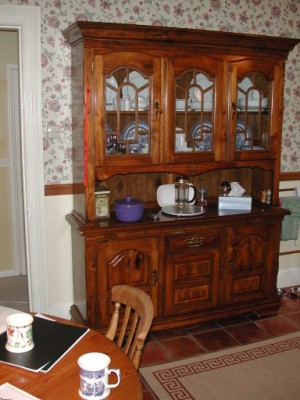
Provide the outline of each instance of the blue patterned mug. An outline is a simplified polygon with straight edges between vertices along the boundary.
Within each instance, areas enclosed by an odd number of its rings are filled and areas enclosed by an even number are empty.
[[[83,355],[78,359],[78,363],[80,370],[80,385],[79,394],[83,399],[92,400],[100,400],[106,398],[110,393],[110,389],[115,388],[119,385],[120,381],[120,369],[109,369],[110,357],[105,354],[101,353],[94,352],[92,353],[87,353]],[[108,378],[111,373],[115,373],[117,377],[117,382],[113,384],[108,384]]]

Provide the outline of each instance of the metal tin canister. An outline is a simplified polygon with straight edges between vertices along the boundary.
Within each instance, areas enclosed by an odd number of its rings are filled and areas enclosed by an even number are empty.
[[[110,192],[107,188],[103,187],[99,186],[101,187],[96,188],[95,195],[95,214],[96,218],[103,219],[109,218],[110,216]]]

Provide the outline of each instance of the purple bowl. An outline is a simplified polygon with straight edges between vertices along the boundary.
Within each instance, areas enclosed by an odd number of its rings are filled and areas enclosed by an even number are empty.
[[[115,208],[115,213],[116,217],[119,221],[126,222],[134,222],[138,221],[142,218],[144,210],[144,202],[140,200],[134,199],[130,196],[129,195],[122,199],[117,200],[114,202]]]

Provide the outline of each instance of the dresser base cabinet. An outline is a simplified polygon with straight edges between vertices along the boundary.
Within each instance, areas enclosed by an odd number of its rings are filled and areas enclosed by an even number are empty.
[[[88,325],[92,328],[105,331],[110,320],[113,309],[111,301],[111,287],[117,284],[129,284],[140,288],[150,295],[154,303],[155,315],[152,330],[164,329],[242,314],[255,313],[260,316],[277,313],[280,303],[276,287],[281,223],[286,211],[280,208],[265,210],[258,209],[246,214],[219,217],[215,208],[199,218],[171,218],[164,217],[162,221],[153,221],[146,212],[143,221],[131,224],[119,223],[112,216],[110,221],[105,221],[94,224],[82,224],[73,214],[67,217],[72,226],[73,234],[81,235],[83,242],[74,241],[73,257],[76,257],[76,250],[80,254],[85,250],[85,264],[74,263],[74,268],[85,270],[85,279],[82,283],[86,290],[87,312]],[[80,276],[79,271],[74,271],[74,276]]]

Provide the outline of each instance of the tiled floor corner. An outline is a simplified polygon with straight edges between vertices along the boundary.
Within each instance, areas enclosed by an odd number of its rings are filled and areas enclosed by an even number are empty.
[[[280,308],[278,314],[271,317],[259,319],[249,315],[243,316],[239,316],[221,320],[212,321],[186,327],[170,329],[164,331],[150,332],[144,349],[140,367],[164,363],[189,357],[200,354],[208,353],[243,344],[246,344],[290,333],[295,331],[300,330],[300,300],[286,292],[282,297],[282,303]],[[144,391],[144,400],[163,400],[157,398],[142,379]]]

